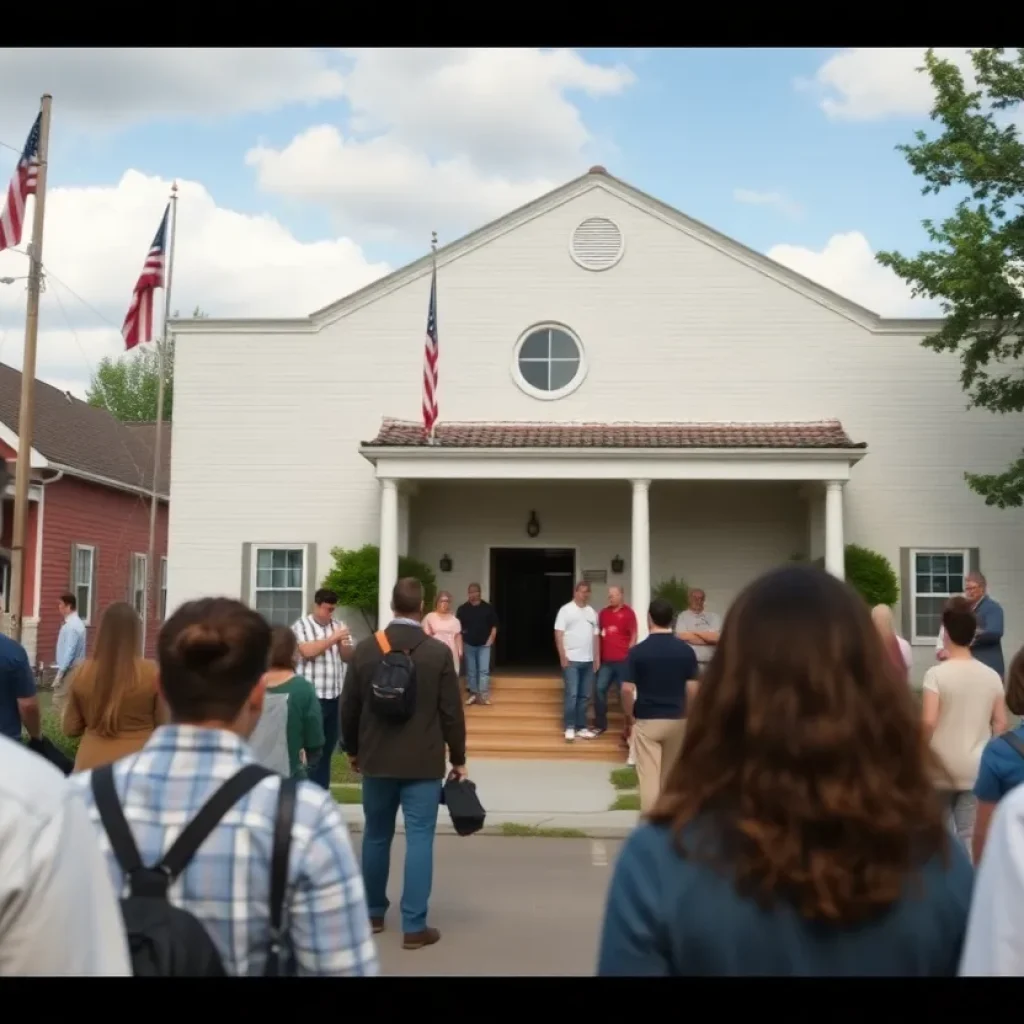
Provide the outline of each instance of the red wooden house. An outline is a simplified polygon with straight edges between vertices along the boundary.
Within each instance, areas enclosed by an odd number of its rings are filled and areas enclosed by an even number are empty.
[[[154,458],[155,423],[122,424],[111,415],[43,382],[35,383],[35,428],[31,457],[30,512],[27,526],[23,642],[33,663],[46,671],[53,664],[61,619],[57,606],[60,595],[69,590],[77,595],[80,613],[87,626],[90,648],[103,610],[114,601],[128,600],[142,611],[145,589],[151,483]],[[17,455],[21,372],[0,363],[0,456],[8,459],[12,476],[3,498],[0,520],[0,586],[4,610],[10,606],[10,563],[13,521],[14,461]],[[153,654],[156,634],[166,612],[168,499],[170,472],[170,428],[163,432],[156,543],[159,590],[150,607],[147,653]]]

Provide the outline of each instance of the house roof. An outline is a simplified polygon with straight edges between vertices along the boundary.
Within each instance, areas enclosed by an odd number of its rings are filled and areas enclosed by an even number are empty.
[[[482,449],[542,449],[546,448],[627,449],[864,449],[867,443],[853,443],[838,420],[806,422],[641,423],[631,422],[596,423],[504,422],[461,422],[439,423],[435,430],[435,446],[443,448]],[[385,418],[375,439],[364,443],[363,448],[395,448],[428,447],[421,423]]]
[[[198,333],[243,331],[312,332],[430,273],[435,265],[441,268],[499,237],[592,190],[601,189],[646,212],[681,231],[876,333],[916,335],[935,330],[941,320],[927,319],[884,318],[782,264],[670,206],[609,173],[604,167],[594,166],[585,173],[501,217],[376,280],[309,315],[283,319],[254,318],[250,319],[185,318],[171,321],[174,333]]]
[[[155,423],[123,424],[105,409],[94,407],[38,379],[35,385],[35,416],[33,446],[50,462],[71,472],[106,479],[115,484],[146,491],[151,489],[155,436]],[[0,421],[17,434],[19,424],[22,373],[0,362]],[[169,495],[171,432],[169,428],[163,431],[162,444],[163,454],[158,491],[163,496]]]

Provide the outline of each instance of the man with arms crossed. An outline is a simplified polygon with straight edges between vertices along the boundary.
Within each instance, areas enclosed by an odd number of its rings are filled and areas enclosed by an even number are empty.
[[[641,813],[647,814],[656,802],[665,777],[678,757],[683,739],[688,704],[696,695],[698,664],[693,648],[672,634],[673,608],[669,602],[660,598],[652,601],[648,612],[649,636],[629,652],[623,696],[625,713],[635,720],[634,733],[636,764],[640,793]]]
[[[322,714],[325,744],[320,758],[310,771],[309,779],[328,791],[330,784],[331,763],[339,738],[339,701],[345,676],[346,663],[351,660],[355,648],[349,630],[344,623],[333,618],[338,601],[337,593],[327,589],[319,589],[314,596],[314,607],[312,613],[300,619],[291,627],[298,643],[299,661],[296,667],[296,674],[310,681],[316,690]]]
[[[688,601],[689,608],[678,616],[677,627],[677,636],[694,649],[702,673],[713,656],[717,645],[721,628],[721,618],[716,614],[705,610],[706,593],[700,589],[689,590]]]
[[[626,659],[637,638],[638,631],[636,617],[632,608],[625,604],[622,588],[614,585],[608,588],[608,605],[599,613],[600,645],[600,665],[595,683],[594,702],[595,727],[586,738],[601,736],[608,728],[607,712],[609,688],[614,684],[618,686],[620,691],[625,680]]]
[[[586,727],[587,703],[596,673],[600,666],[600,655],[597,640],[599,629],[597,614],[589,604],[590,586],[587,582],[578,582],[574,592],[574,599],[563,606],[557,614],[554,629],[554,636],[564,680],[564,717],[565,739],[571,743],[577,738],[590,739],[594,734]]]

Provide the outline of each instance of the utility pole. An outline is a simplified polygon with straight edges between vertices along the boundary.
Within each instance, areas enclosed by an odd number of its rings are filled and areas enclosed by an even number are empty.
[[[29,249],[28,295],[19,416],[11,568],[12,572],[10,625],[13,638],[20,643],[22,639],[24,614],[25,546],[29,509],[29,491],[34,428],[34,406],[40,293],[42,286],[42,256],[50,119],[52,96],[46,93],[41,100],[40,134],[38,152],[38,166],[32,237]]]

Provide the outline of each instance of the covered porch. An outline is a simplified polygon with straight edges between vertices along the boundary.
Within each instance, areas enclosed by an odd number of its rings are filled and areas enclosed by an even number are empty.
[[[485,596],[499,605],[516,604],[514,578],[536,575],[552,578],[546,605],[568,600],[573,579],[589,579],[598,605],[610,584],[621,585],[639,612],[654,586],[672,575],[705,589],[711,605],[722,611],[740,587],[759,572],[795,556],[823,557],[828,570],[842,578],[844,542],[843,494],[853,466],[866,454],[866,446],[852,442],[838,422],[729,424],[521,424],[453,423],[439,425],[432,442],[425,438],[419,425],[386,419],[376,439],[361,446],[362,454],[373,464],[380,487],[380,621],[387,621],[390,591],[397,577],[399,555],[407,553],[429,564],[458,604],[470,582],[480,583]]]

